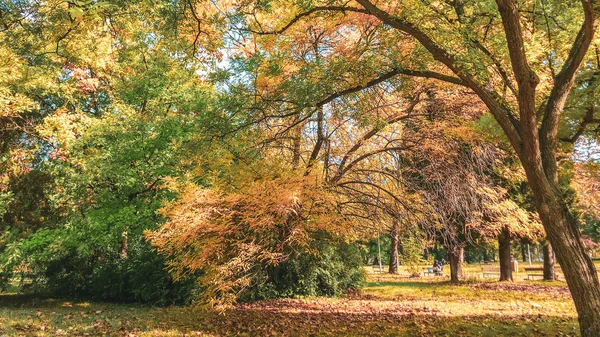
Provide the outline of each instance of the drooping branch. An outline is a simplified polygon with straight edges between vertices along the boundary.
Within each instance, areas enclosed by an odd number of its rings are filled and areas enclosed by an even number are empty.
[[[414,25],[397,17],[393,16],[377,7],[368,0],[357,0],[364,8],[337,6],[318,6],[297,15],[281,29],[267,32],[254,32],[261,35],[268,34],[280,34],[284,32],[302,18],[319,11],[356,12],[375,16],[383,22],[414,37],[431,53],[434,58],[448,67],[458,78],[432,72],[422,72],[405,70],[401,72],[397,70],[391,71],[405,74],[409,76],[432,78],[469,87],[481,98],[504,131],[517,152],[521,153],[522,142],[520,132],[520,124],[512,110],[499,94],[486,88],[474,79],[476,78],[460,67],[453,56],[434,42],[429,36],[420,30]],[[332,95],[323,100],[320,104],[326,104],[331,101],[346,94],[365,89],[362,85]],[[396,76],[392,74],[383,74],[384,78],[379,83]]]
[[[362,161],[368,158],[381,153],[395,151],[401,151],[406,150],[410,148],[410,146],[396,146],[392,147],[386,147],[382,148],[363,154],[350,162],[344,167],[340,169],[334,178],[332,182],[337,182],[344,174],[355,166]]]
[[[400,199],[396,194],[380,185],[376,184],[372,182],[361,180],[350,180],[342,182],[337,185],[344,188],[349,188],[348,185],[363,185],[375,188],[377,190],[383,193],[400,205],[401,205],[406,209],[411,209],[404,200]]]
[[[324,105],[339,97],[362,90],[368,87],[385,81],[400,73],[410,76],[432,78],[469,87],[480,97],[504,131],[517,153],[522,152],[522,141],[520,131],[520,122],[514,113],[512,108],[507,104],[497,92],[488,89],[476,80],[474,76],[460,66],[454,56],[440,46],[429,36],[413,24],[400,18],[383,11],[368,0],[356,0],[363,8],[339,6],[318,6],[297,15],[282,28],[277,30],[267,32],[263,31],[253,33],[262,34],[281,34],[303,18],[320,11],[355,12],[375,16],[384,23],[392,27],[410,35],[428,50],[434,58],[449,68],[459,78],[432,72],[423,72],[395,69],[388,73],[384,74],[368,83],[366,87],[361,85],[330,95],[317,104]]]

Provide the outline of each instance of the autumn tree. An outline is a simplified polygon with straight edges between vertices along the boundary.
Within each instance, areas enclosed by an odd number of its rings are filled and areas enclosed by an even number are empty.
[[[429,3],[409,2],[400,4],[359,0],[350,3],[326,2],[307,5],[286,2],[287,15],[282,15],[281,7],[276,5],[265,9],[251,4],[240,7],[240,13],[251,13],[245,18],[250,30],[258,35],[273,34],[271,41],[283,41],[292,34],[299,34],[303,30],[295,27],[317,22],[339,22],[338,34],[344,29],[359,33],[357,40],[343,39],[344,44],[367,46],[368,53],[360,53],[356,48],[349,51],[361,61],[348,64],[361,83],[405,73],[410,75],[435,78],[471,89],[487,107],[519,157],[534,195],[536,207],[548,236],[562,265],[577,308],[582,336],[594,336],[600,333],[600,288],[594,266],[584,250],[575,220],[562,196],[558,180],[557,154],[561,147],[558,133],[565,104],[577,77],[579,67],[585,59],[597,26],[599,5],[592,1],[583,1],[579,4],[555,2],[538,6],[533,2],[518,4],[513,0],[479,3],[468,3],[461,1]],[[394,31],[399,36],[409,36],[417,43],[410,49],[415,58],[402,57],[408,46],[395,44]],[[264,22],[272,13],[284,18],[268,25]],[[360,28],[367,21],[372,28],[370,35],[362,35]],[[377,58],[379,66],[369,69],[366,62]],[[388,44],[390,48],[378,48],[383,44]],[[564,24],[569,27],[566,31],[561,28]]]
[[[300,174],[316,174],[322,176],[323,182],[338,196],[341,216],[375,225],[366,227],[366,231],[382,230],[381,224],[387,223],[385,231],[393,232],[399,218],[414,210],[416,197],[406,190],[397,166],[401,152],[407,150],[418,141],[418,136],[411,138],[404,136],[401,125],[408,120],[423,117],[423,110],[419,107],[426,98],[427,85],[408,80],[385,81],[381,80],[371,83],[368,89],[360,85],[338,91],[336,83],[324,75],[323,68],[331,62],[325,57],[331,53],[340,53],[325,38],[336,26],[309,27],[309,34],[296,42],[297,49],[289,50],[289,58],[282,54],[272,60],[243,41],[234,41],[239,48],[232,58],[233,66],[225,70],[254,80],[240,82],[237,77],[226,78],[222,83],[244,102],[238,106],[247,118],[239,128],[260,130],[262,136],[256,146],[262,154],[279,156]],[[305,72],[307,76],[326,79],[318,86],[302,77],[289,75],[295,72]],[[311,60],[321,60],[324,67],[315,67]],[[346,104],[339,104],[338,100],[344,100]],[[396,247],[399,240],[394,240]]]
[[[598,238],[600,234],[600,208],[595,200],[600,196],[600,171],[597,163],[591,161],[577,163],[573,169],[574,179],[573,187],[576,193],[576,210],[582,224],[584,236],[584,243],[589,254],[592,255],[596,253],[598,248]]]
[[[160,226],[163,219],[156,212],[163,200],[174,197],[165,183],[191,164],[184,152],[182,142],[198,144],[190,140],[191,128],[196,132],[195,141],[202,139],[205,130],[218,123],[199,123],[211,111],[206,104],[212,91],[198,76],[200,58],[196,53],[184,54],[201,41],[206,49],[211,45],[205,39],[192,34],[199,28],[186,3],[187,15],[178,15],[180,8],[174,5],[155,8],[153,4],[142,2],[68,2],[60,1],[5,2],[0,5],[0,54],[3,69],[0,81],[0,199],[3,250],[0,257],[4,273],[9,274],[17,263],[25,264],[41,277],[38,286],[55,294],[76,294],[105,299],[129,299],[167,303],[188,301],[193,283],[179,287],[164,268],[164,261],[143,238],[143,230]],[[179,24],[178,39],[171,27]],[[186,29],[192,21],[193,30]]]
[[[540,227],[536,225],[535,216],[512,200],[508,190],[502,186],[502,162],[507,159],[507,155],[487,141],[473,129],[455,126],[454,130],[450,128],[448,121],[441,124],[445,133],[431,138],[431,144],[423,146],[416,154],[421,162],[413,168],[414,174],[422,176],[422,185],[427,203],[431,206],[431,219],[425,228],[448,250],[451,280],[457,283],[462,276],[462,263],[464,259],[464,248],[477,242],[499,239],[500,245],[501,280],[512,280],[510,265],[510,238],[521,237],[535,238],[539,236]]]

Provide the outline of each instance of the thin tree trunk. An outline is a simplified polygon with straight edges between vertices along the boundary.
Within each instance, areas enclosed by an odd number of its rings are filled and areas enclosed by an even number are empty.
[[[500,281],[513,281],[512,271],[511,254],[510,243],[511,239],[510,236],[510,232],[508,228],[504,228],[498,239],[499,245],[500,272]]]
[[[377,258],[379,267],[379,271],[381,274],[383,269],[382,267],[381,250],[380,239],[379,232],[378,235],[377,241],[378,245],[378,256]]]
[[[300,125],[296,125],[292,131],[292,141],[293,145],[292,147],[293,151],[292,164],[295,169],[299,166],[301,157],[301,146],[302,128],[302,124],[298,124]],[[294,120],[294,123],[298,123],[300,118],[299,114]]]
[[[550,243],[547,241],[543,247],[544,267],[543,276],[544,280],[550,280],[548,281],[556,280],[555,265],[555,260],[553,251]]]
[[[450,266],[450,270],[451,282],[458,283],[463,276],[462,267],[464,259],[464,248],[460,247],[453,250],[452,249],[448,251],[448,255]]]
[[[121,239],[120,255],[121,259],[127,259],[128,253],[128,232],[124,231],[121,235]]]
[[[390,232],[391,241],[390,254],[389,273],[394,274],[398,274],[398,251],[399,241],[398,224],[395,222]]]

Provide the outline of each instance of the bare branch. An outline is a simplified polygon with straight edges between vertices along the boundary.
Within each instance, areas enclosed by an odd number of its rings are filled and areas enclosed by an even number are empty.
[[[419,92],[406,110],[402,115],[396,115],[391,117],[387,119],[385,125],[380,125],[376,126],[362,136],[346,153],[339,164],[337,172],[330,182],[334,183],[339,180],[342,176],[348,170],[345,166],[350,157],[363,146],[365,142],[372,138],[374,136],[386,126],[393,124],[399,121],[410,117],[415,108],[420,101],[421,92]],[[353,161],[351,164],[353,166],[358,163]]]

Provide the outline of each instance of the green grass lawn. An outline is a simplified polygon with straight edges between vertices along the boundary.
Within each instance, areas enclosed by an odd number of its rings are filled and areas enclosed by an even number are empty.
[[[512,283],[499,283],[491,280],[466,282],[460,285],[454,285],[439,277],[419,278],[370,274],[367,287],[344,298],[315,298],[274,300],[242,305],[222,313],[210,312],[183,307],[156,308],[137,304],[112,304],[46,299],[10,294],[0,295],[0,336],[222,336],[503,336],[577,336],[578,330],[574,307],[564,282],[520,281]]]

